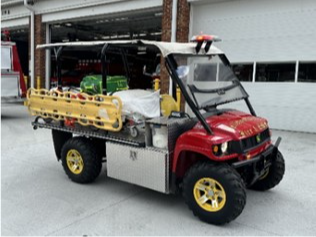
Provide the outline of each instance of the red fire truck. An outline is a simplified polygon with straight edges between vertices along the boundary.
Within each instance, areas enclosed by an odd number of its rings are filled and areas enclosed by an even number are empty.
[[[21,66],[17,49],[16,43],[10,41],[9,38],[6,38],[7,41],[1,41],[1,102],[14,102],[20,100],[26,95],[26,86]]]

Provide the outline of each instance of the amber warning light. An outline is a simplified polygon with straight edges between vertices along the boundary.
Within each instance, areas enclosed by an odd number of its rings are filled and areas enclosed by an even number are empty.
[[[204,42],[206,43],[204,49],[206,54],[208,52],[210,48],[212,43],[215,42],[221,41],[221,40],[218,36],[210,35],[197,35],[199,36],[194,36],[191,38],[191,42],[195,42],[197,43],[196,48],[196,53],[200,53],[199,52]]]

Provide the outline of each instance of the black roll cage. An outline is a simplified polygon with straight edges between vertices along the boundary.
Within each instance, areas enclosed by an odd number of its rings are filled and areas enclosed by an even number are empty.
[[[200,110],[191,98],[188,93],[185,87],[185,86],[178,76],[177,72],[176,71],[177,66],[178,66],[175,59],[174,60],[174,55],[171,54],[166,57],[166,67],[173,81],[174,82],[178,85],[181,91],[183,96],[193,112],[199,120],[204,128],[208,133],[213,134],[212,130],[199,110]],[[220,88],[220,91],[221,90],[226,89],[228,90],[233,88],[237,86],[240,86],[245,94],[244,100],[251,114],[251,115],[256,116],[256,114],[249,100],[249,96],[248,94],[238,79],[237,79],[233,82],[236,83],[232,85],[225,88]],[[230,66],[230,62],[224,54],[222,54],[218,56],[220,56],[225,65]],[[204,90],[204,92],[217,92],[219,89],[215,89],[213,90]],[[200,89],[195,88],[199,91],[201,91],[201,89]]]
[[[176,89],[178,85],[184,98],[190,107],[192,111],[201,123],[204,128],[209,134],[213,134],[212,130],[199,110],[200,110],[195,103],[191,98],[187,91],[185,86],[178,76],[176,70],[178,66],[173,54],[170,54],[165,57],[165,64],[170,76],[172,79],[172,95],[175,100],[176,98]],[[102,92],[105,96],[107,93],[106,89],[107,87],[107,83],[106,78],[107,74],[105,64],[106,58],[106,54],[110,48],[108,44],[103,44],[101,51],[101,63],[102,83],[103,87]],[[66,46],[57,46],[53,48],[54,50],[57,63],[57,68],[58,90],[62,90],[61,65],[61,54]],[[235,80],[233,85],[226,88],[220,88],[221,90],[226,89],[230,89],[233,87],[240,86],[245,94],[244,100],[250,112],[253,116],[257,116],[249,100],[249,96],[239,80]],[[118,49],[122,56],[123,62],[125,69],[128,78],[130,78],[130,71],[128,65],[126,54],[122,46],[129,46],[125,44],[126,45],[116,45],[115,49]],[[218,54],[222,60],[225,65],[230,66],[230,62],[224,54]],[[211,93],[219,89],[209,90],[210,94]],[[195,88],[189,88],[192,90],[202,90]],[[72,47],[71,45],[67,47]],[[135,44],[132,45],[135,46]]]
[[[105,65],[106,59],[106,53],[110,52],[113,53],[109,50],[113,50],[113,46],[108,44],[104,44],[101,49],[100,55],[101,65],[102,84],[103,86],[102,90],[102,94],[106,95],[107,93],[107,83],[106,76],[107,78],[107,73]],[[62,91],[62,80],[61,71],[62,67],[61,60],[61,55],[65,48],[65,46],[53,47],[57,63],[57,86],[58,90]],[[120,55],[122,56],[122,59],[124,67],[128,81],[130,80],[130,69],[128,63],[126,54],[123,48],[117,47]],[[77,47],[75,46],[67,46],[70,47]]]

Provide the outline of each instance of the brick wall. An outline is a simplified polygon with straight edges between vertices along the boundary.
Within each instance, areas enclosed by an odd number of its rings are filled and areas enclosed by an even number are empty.
[[[177,16],[177,31],[176,38],[177,42],[188,42],[189,29],[190,19],[190,6],[187,0],[178,0],[177,11],[178,9]],[[163,6],[162,27],[162,41],[171,41],[171,36],[172,14],[172,6],[173,0],[163,0]]]
[[[177,32],[176,39],[177,37],[177,42],[188,42],[189,38],[188,39],[189,35],[190,15],[190,6],[187,0],[178,0],[178,7],[177,26]]]
[[[189,38],[190,10],[190,6],[187,0],[178,0],[177,13],[177,23],[176,42],[188,42]],[[171,36],[172,14],[172,4],[173,0],[164,0],[163,3],[162,29],[162,41],[166,41],[171,42]],[[169,76],[167,71],[164,65],[164,60],[162,57],[161,63],[162,67],[161,68],[161,93],[169,93]],[[182,96],[181,101],[181,108],[183,111],[184,105],[184,100]]]
[[[45,44],[46,40],[46,30],[45,25],[42,21],[42,16],[40,15],[35,15],[35,65],[35,87],[37,87],[37,78],[40,77],[40,84],[41,88],[45,88],[45,50],[42,50],[36,49],[37,45],[41,44]]]
[[[162,41],[165,41],[170,42],[171,40],[171,34],[172,14],[172,0],[164,0],[163,2],[163,6],[162,25]],[[161,93],[168,93],[169,91],[169,78],[167,70],[165,66],[165,61],[163,57],[161,57],[161,75],[160,73],[161,79]]]

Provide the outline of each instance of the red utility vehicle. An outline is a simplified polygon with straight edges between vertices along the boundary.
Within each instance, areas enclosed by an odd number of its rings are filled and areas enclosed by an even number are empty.
[[[172,43],[134,40],[130,41],[81,42],[44,45],[39,48],[54,49],[57,60],[62,50],[99,47],[102,65],[103,95],[76,95],[69,92],[28,90],[28,106],[31,114],[37,116],[33,124],[34,128],[45,128],[52,129],[53,140],[56,154],[69,178],[74,182],[87,183],[94,181],[101,171],[102,163],[106,164],[107,176],[168,194],[181,192],[189,208],[203,221],[214,224],[222,224],[230,222],[240,215],[246,203],[246,188],[263,191],[273,188],[282,180],[285,169],[284,159],[278,148],[280,137],[273,145],[267,120],[257,116],[248,99],[249,96],[233,72],[228,60],[222,51],[210,44],[218,38],[201,36],[194,39],[194,43]],[[164,57],[165,65],[173,82],[172,92],[178,85],[185,101],[185,112],[175,111],[163,114],[159,111],[169,111],[158,107],[163,105],[159,100],[159,91],[153,92],[137,90],[125,90],[107,96],[105,57],[108,51],[131,52],[144,47],[148,51],[160,53]],[[238,111],[227,107],[231,102],[244,100],[250,113]],[[138,133],[129,134],[132,119]],[[68,126],[64,121],[73,120],[72,126]],[[61,86],[61,76],[58,81]],[[172,98],[176,99],[175,92]]]

